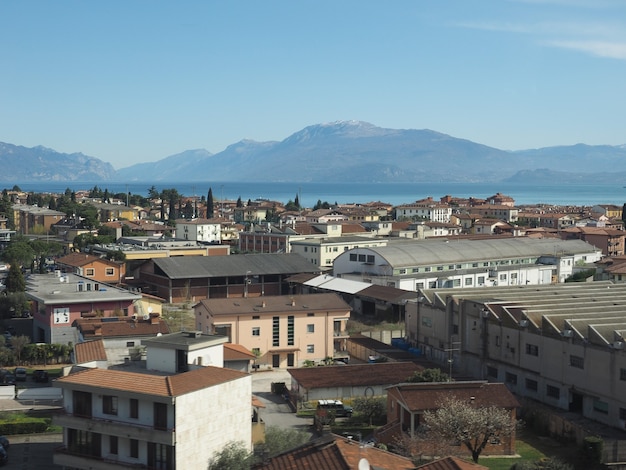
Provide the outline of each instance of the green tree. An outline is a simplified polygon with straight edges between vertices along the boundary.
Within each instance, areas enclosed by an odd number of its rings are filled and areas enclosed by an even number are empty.
[[[386,399],[381,397],[357,397],[353,400],[352,404],[354,412],[364,416],[371,426],[374,419],[375,418],[379,419],[386,415]]]
[[[241,208],[243,207],[243,203],[241,197],[242,196],[239,196],[236,202],[236,206],[237,208]]]
[[[20,236],[13,239],[2,253],[2,259],[12,265],[16,265],[17,267],[30,266],[33,261],[35,254],[31,245],[26,237]]]
[[[26,286],[24,277],[21,268],[16,264],[11,264],[6,280],[6,288],[7,292],[21,292],[25,291]]]
[[[309,441],[310,437],[308,433],[301,431],[273,426],[268,426],[265,431],[265,444],[255,446],[255,454],[263,454],[272,457],[282,453],[286,452],[302,445]]]
[[[253,457],[251,453],[247,451],[243,443],[239,442],[233,442],[228,444],[220,451],[215,454],[208,462],[208,470],[249,470],[252,463]]]
[[[300,205],[299,196],[297,193],[294,200],[294,204],[298,210],[299,208],[300,210]]]
[[[508,410],[495,406],[477,406],[470,402],[450,397],[442,401],[437,410],[424,412],[424,420],[431,438],[442,440],[452,443],[461,443],[470,451],[474,462],[478,462],[478,458],[490,440],[508,437],[515,431],[516,424]]]
[[[425,369],[421,371],[414,372],[412,376],[407,379],[407,382],[412,383],[435,382],[445,382],[449,381],[449,375],[441,371],[441,369],[435,368],[431,368],[429,369]]]
[[[206,217],[209,219],[214,218],[214,201],[213,197],[212,188],[209,188],[208,194],[207,197],[207,204],[206,202],[207,212]]]

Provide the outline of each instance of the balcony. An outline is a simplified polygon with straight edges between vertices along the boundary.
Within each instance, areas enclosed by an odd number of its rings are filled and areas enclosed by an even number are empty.
[[[147,465],[135,463],[126,462],[119,460],[106,459],[101,457],[92,456],[69,451],[67,447],[63,446],[55,449],[53,457],[53,464],[70,468],[88,468],[94,470],[110,470],[133,469],[148,469]]]
[[[334,330],[333,333],[333,337],[336,338],[348,338],[349,336],[349,332],[346,330]]]
[[[92,417],[88,418],[67,413],[63,414],[55,415],[53,419],[54,424],[67,428],[71,428],[79,430],[83,430],[106,435],[115,435],[125,438],[129,438],[171,446],[174,446],[176,441],[176,434],[174,429],[162,429],[134,422]]]

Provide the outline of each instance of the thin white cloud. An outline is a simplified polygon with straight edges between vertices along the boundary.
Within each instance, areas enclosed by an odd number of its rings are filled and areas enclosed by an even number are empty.
[[[576,41],[557,40],[553,41],[546,41],[545,44],[555,47],[580,51],[599,57],[626,60],[626,43],[595,41]]]

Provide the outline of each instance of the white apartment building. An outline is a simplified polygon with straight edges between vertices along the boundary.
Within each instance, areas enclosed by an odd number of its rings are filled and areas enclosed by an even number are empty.
[[[196,218],[198,219],[176,219],[176,237],[180,239],[204,243],[221,243],[221,226],[220,222]]]
[[[452,208],[450,205],[436,201],[431,196],[425,199],[414,202],[416,203],[400,205],[395,208],[396,216],[396,220],[404,217],[409,218],[419,218],[429,220],[435,222],[449,223],[452,212]]]
[[[573,274],[576,267],[591,264],[601,259],[602,253],[600,249],[580,240],[536,239],[521,237],[473,240],[436,239],[398,242],[379,247],[361,247],[348,250],[336,257],[333,266],[333,274],[338,277],[414,291],[426,288],[450,288],[513,285],[530,285],[560,283]]]
[[[252,447],[251,392],[251,376],[247,373],[217,366],[200,366],[203,362],[223,363],[222,345],[226,338],[191,332],[160,336],[144,342],[147,347],[147,368],[133,367],[131,363],[108,369],[91,368],[72,373],[54,381],[53,386],[63,390],[64,414],[55,415],[54,423],[63,427],[63,446],[55,451],[54,464],[76,469],[110,470],[122,468],[145,468],[165,470],[205,468],[209,459],[231,442],[240,442],[250,451]]]
[[[300,240],[291,241],[291,253],[295,253],[300,255],[316,266],[331,268],[336,258],[341,254],[348,250],[361,247],[376,247],[387,246],[388,239],[381,239],[365,236],[339,236],[341,237],[313,238],[307,238]]]

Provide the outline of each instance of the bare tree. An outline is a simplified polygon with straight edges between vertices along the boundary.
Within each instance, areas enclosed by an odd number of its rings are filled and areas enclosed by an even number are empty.
[[[437,410],[424,412],[424,419],[430,434],[453,443],[459,443],[465,446],[471,453],[473,461],[477,462],[481,453],[489,442],[498,440],[512,435],[516,427],[516,423],[509,410],[495,406],[480,407],[476,405],[471,401],[467,402],[454,398],[445,398]]]
[[[11,344],[13,347],[14,352],[16,361],[16,364],[21,365],[22,354],[26,345],[30,344],[30,337],[21,335],[20,336],[16,336],[11,339]]]

